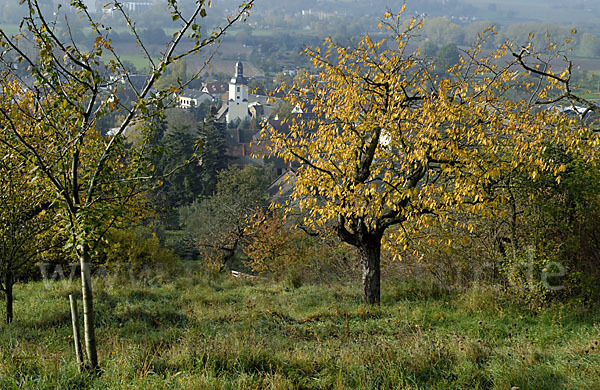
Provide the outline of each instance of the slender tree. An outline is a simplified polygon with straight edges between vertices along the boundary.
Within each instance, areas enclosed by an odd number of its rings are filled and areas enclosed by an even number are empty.
[[[30,165],[30,172],[46,182],[53,189],[63,226],[69,231],[71,242],[81,265],[85,348],[88,368],[97,369],[98,363],[90,266],[92,253],[102,235],[129,213],[151,172],[147,146],[152,132],[148,119],[161,115],[167,97],[172,96],[173,88],[155,90],[156,84],[173,62],[196,53],[218,41],[232,24],[244,18],[252,5],[252,0],[245,2],[213,33],[205,33],[199,23],[207,14],[209,2],[198,0],[189,12],[183,12],[177,1],[169,1],[168,5],[176,31],[166,43],[159,59],[155,58],[140,37],[134,22],[118,2],[113,4],[146,60],[149,74],[142,88],[136,88],[117,50],[111,43],[109,27],[94,20],[82,1],[72,1],[68,8],[77,12],[92,31],[91,42],[81,45],[69,28],[69,19],[62,20],[61,6],[51,17],[37,0],[25,0],[28,15],[20,22],[21,30],[14,36],[0,28],[0,44],[4,65],[0,79],[3,99],[0,105],[1,142]],[[119,112],[121,120],[109,137],[102,137],[95,125],[105,116]],[[127,147],[124,137],[127,130],[137,128],[144,136],[136,147]],[[118,87],[124,82],[135,95],[132,101],[127,102],[119,100]],[[59,35],[59,19],[66,28],[66,35]]]

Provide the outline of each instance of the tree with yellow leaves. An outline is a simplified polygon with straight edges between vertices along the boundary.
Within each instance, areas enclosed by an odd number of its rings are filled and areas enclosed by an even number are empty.
[[[352,48],[340,46],[327,39],[322,47],[305,49],[317,71],[288,88],[287,101],[307,114],[290,117],[285,131],[267,125],[261,135],[272,155],[298,164],[294,179],[293,190],[287,209],[300,208],[306,212],[305,224],[317,229],[332,225],[342,240],[357,247],[361,257],[364,302],[376,304],[380,301],[380,257],[382,242],[394,250],[405,248],[412,231],[422,230],[435,218],[447,218],[453,210],[483,213],[502,200],[499,194],[491,191],[506,173],[516,169],[530,169],[532,177],[544,169],[558,175],[563,167],[543,158],[543,150],[549,140],[560,139],[565,129],[573,129],[574,122],[552,110],[533,110],[532,99],[509,100],[506,96],[509,90],[515,88],[537,96],[552,94],[557,85],[547,82],[535,83],[526,78],[518,61],[500,67],[498,59],[508,52],[510,46],[504,45],[489,57],[481,55],[482,34],[472,49],[463,53],[460,64],[450,69],[447,78],[438,77],[430,66],[407,48],[409,40],[423,24],[423,20],[402,21],[402,11],[395,15],[387,14],[379,27],[389,29],[389,36],[375,43],[367,34]]]

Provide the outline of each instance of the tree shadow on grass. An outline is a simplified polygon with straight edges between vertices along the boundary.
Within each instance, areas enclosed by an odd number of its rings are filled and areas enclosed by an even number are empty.
[[[535,366],[525,369],[521,369],[507,375],[511,386],[515,386],[522,390],[560,390],[566,388],[564,375],[558,373],[554,370],[548,367],[542,366]]]
[[[186,315],[176,310],[170,309],[166,309],[158,311],[139,307],[135,307],[131,308],[127,308],[123,311],[114,315],[120,324],[125,324],[129,322],[137,323],[143,325],[147,328],[155,329],[164,328],[184,328],[189,326],[189,320]]]

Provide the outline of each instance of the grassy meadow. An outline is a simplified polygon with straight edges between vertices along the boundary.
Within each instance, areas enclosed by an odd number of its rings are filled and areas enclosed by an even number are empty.
[[[600,313],[597,308],[576,304],[554,304],[535,309],[515,298],[513,292],[478,286],[449,293],[432,285],[384,279],[381,307],[368,307],[360,303],[360,287],[356,284],[306,285],[296,288],[263,280],[234,279],[227,276],[212,278],[199,272],[186,272],[184,276],[151,285],[139,283],[110,283],[104,279],[96,281],[97,335],[102,372],[97,376],[78,373],[73,350],[68,294],[79,291],[78,282],[40,282],[17,285],[14,324],[0,326],[0,389],[346,389],[512,389],[600,389]]]

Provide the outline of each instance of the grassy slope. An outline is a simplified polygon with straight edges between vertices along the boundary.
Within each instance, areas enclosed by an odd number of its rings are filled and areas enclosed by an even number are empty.
[[[230,280],[211,282],[192,274],[162,285],[151,287],[97,283],[98,338],[103,375],[96,379],[78,374],[74,362],[67,294],[78,289],[76,284],[55,283],[49,287],[37,282],[17,288],[16,322],[10,326],[0,325],[0,388],[93,388],[98,389],[225,388],[314,388],[507,389],[517,385],[521,389],[600,389],[600,356],[596,342],[600,341],[600,313],[589,308],[554,305],[533,313],[510,298],[510,294],[479,288],[452,294],[404,283],[385,283],[381,308],[366,307],[360,304],[357,285],[306,286],[293,290],[279,284]]]

